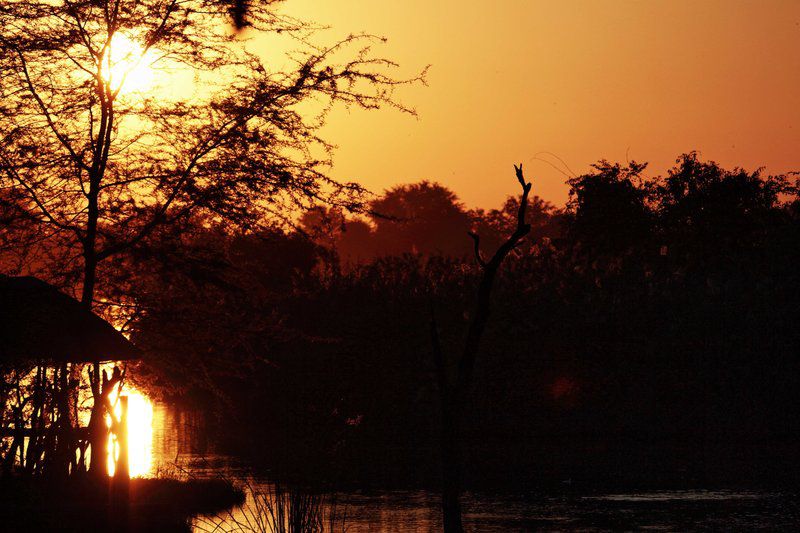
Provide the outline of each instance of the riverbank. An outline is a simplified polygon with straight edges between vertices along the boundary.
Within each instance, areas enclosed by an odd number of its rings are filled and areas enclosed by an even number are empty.
[[[244,502],[244,492],[230,482],[221,480],[182,480],[162,478],[130,480],[127,493],[110,483],[99,486],[87,480],[67,480],[62,482],[18,477],[8,477],[0,480],[0,523],[6,531],[191,531],[190,520],[194,515],[218,513]]]

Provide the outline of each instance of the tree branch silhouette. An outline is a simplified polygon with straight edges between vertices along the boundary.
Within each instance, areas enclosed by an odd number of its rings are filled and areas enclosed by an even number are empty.
[[[505,259],[530,231],[532,227],[526,221],[528,198],[533,184],[525,181],[522,164],[514,166],[516,177],[522,189],[517,216],[517,224],[514,230],[498,248],[487,262],[483,259],[480,248],[480,236],[474,232],[468,232],[474,243],[474,255],[481,271],[474,312],[469,325],[461,356],[455,362],[455,373],[449,368],[439,340],[438,324],[431,312],[431,338],[439,388],[442,426],[441,443],[443,485],[442,496],[443,525],[446,533],[463,533],[460,498],[462,487],[463,466],[460,440],[464,413],[464,404],[472,382],[475,364],[482,336],[490,315],[492,290],[498,272]]]

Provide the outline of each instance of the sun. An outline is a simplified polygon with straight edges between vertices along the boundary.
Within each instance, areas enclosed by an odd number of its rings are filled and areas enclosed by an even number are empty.
[[[109,47],[103,57],[101,68],[102,77],[114,91],[118,90],[122,94],[147,92],[153,89],[155,82],[154,70],[152,66],[156,59],[156,55],[152,49],[146,50],[142,43],[122,33],[117,33],[112,37]]]

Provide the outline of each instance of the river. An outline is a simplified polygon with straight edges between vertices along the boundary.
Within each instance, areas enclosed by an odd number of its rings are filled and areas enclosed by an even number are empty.
[[[464,496],[464,529],[471,532],[648,530],[653,531],[800,531],[800,510],[795,493],[778,490],[707,489],[594,492],[577,490],[566,482],[558,494],[533,492],[522,494],[468,493]],[[274,523],[286,509],[275,503],[280,500],[293,505],[318,506],[318,518],[330,522],[334,530],[355,533],[380,532],[423,532],[441,530],[437,493],[430,491],[398,491],[352,492],[321,496],[313,500],[299,499],[297,494],[279,493],[268,478],[254,473],[247,464],[233,457],[215,453],[213,444],[203,438],[202,418],[194,414],[172,410],[163,405],[155,405],[152,418],[152,458],[147,475],[169,475],[195,477],[225,477],[246,486],[247,500],[244,506],[218,516],[194,517],[194,531],[273,531]]]

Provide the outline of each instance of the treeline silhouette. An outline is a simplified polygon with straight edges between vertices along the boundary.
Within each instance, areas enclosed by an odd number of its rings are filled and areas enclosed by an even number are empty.
[[[505,264],[495,288],[493,314],[482,343],[464,436],[467,484],[507,487],[543,482],[736,482],[797,475],[794,459],[800,440],[800,273],[800,201],[793,175],[770,176],[737,168],[728,171],[691,153],[682,155],[665,177],[647,177],[645,164],[599,162],[590,173],[569,180],[570,200],[563,210],[533,196],[529,213],[532,233]],[[364,216],[323,209],[305,214],[295,230],[236,235],[203,219],[163,229],[113,265],[115,290],[138,307],[131,325],[135,342],[150,353],[135,374],[141,386],[186,404],[216,407],[218,428],[226,445],[288,475],[401,484],[428,484],[438,479],[438,405],[429,324],[434,313],[445,348],[461,341],[468,322],[478,271],[468,230],[476,231],[489,250],[515,225],[516,199],[490,211],[466,209],[453,192],[432,182],[395,187],[373,202]]]

